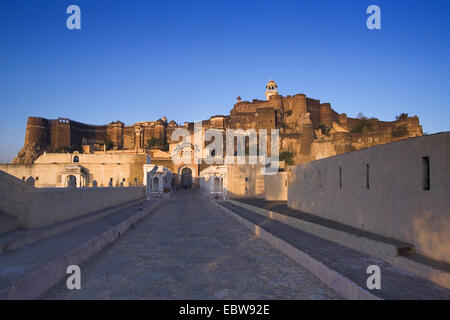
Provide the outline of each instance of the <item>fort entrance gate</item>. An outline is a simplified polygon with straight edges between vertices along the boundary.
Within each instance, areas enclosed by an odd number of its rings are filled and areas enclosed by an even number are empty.
[[[190,168],[186,167],[182,169],[181,176],[181,187],[187,186],[188,188],[192,188],[192,171]]]

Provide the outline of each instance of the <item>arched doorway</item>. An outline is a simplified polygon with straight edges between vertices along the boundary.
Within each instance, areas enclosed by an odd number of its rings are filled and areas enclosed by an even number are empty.
[[[183,168],[181,172],[181,187],[183,187],[187,186],[188,188],[192,188],[192,171],[190,168],[186,167],[187,168]]]
[[[74,175],[71,175],[67,176],[67,187],[74,188],[76,188],[77,184],[76,177]]]
[[[221,181],[220,177],[215,177],[214,180],[214,191],[212,192],[217,193],[221,192]]]
[[[154,177],[152,180],[152,192],[158,192],[159,190],[159,181],[158,177]]]

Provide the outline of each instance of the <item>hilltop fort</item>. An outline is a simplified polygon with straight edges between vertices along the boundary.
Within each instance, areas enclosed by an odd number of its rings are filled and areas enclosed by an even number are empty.
[[[423,135],[418,117],[409,117],[405,113],[392,122],[381,121],[375,118],[350,118],[344,113],[338,113],[332,108],[330,103],[323,103],[319,100],[310,98],[303,94],[299,94],[283,96],[279,94],[277,84],[272,80],[266,84],[265,100],[244,101],[239,97],[228,115],[216,115],[202,122],[203,129],[213,128],[221,130],[232,129],[280,129],[280,156],[291,164],[296,164],[403,139]],[[164,117],[155,121],[145,121],[127,125],[119,121],[104,125],[91,125],[64,118],[52,120],[38,117],[28,117],[24,146],[12,163],[17,164],[32,164],[43,152],[64,153],[77,151],[83,153],[93,153],[97,151],[108,151],[145,153],[149,150],[156,149],[168,151],[172,132],[177,128],[185,128],[192,132],[195,124],[187,121],[181,126],[174,121],[169,121]]]

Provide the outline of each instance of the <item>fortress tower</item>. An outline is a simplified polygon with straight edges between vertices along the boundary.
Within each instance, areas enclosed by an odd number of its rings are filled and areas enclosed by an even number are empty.
[[[42,146],[46,146],[48,142],[49,126],[48,120],[44,118],[38,117],[29,117],[27,123],[25,139],[25,145],[30,145],[34,144]]]
[[[267,101],[268,99],[269,101],[269,97],[274,95],[278,95],[277,87],[278,89],[278,87],[275,81],[271,80],[267,83],[266,88],[267,89],[265,93]]]

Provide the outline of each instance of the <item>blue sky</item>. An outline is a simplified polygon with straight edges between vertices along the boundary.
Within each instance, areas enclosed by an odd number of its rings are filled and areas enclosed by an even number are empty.
[[[419,116],[425,132],[431,133],[449,130],[450,102],[450,0],[413,1],[395,0],[385,1],[344,0],[340,1],[244,1],[141,1],[63,0],[41,1],[1,0],[0,8],[0,162],[9,162],[23,145],[27,117],[32,115],[50,118],[66,117],[91,124],[104,124],[118,120],[129,124],[145,120],[155,120],[164,115],[178,122],[206,119],[215,114],[228,114],[238,95],[247,100],[264,98],[265,85],[272,77],[278,84],[281,95],[304,93],[323,102],[330,102],[335,110],[353,117],[359,112],[385,120],[393,120],[397,114],[404,112]],[[372,4],[381,6],[382,30],[367,30],[365,9]],[[81,30],[67,30],[66,25],[66,7],[76,3],[81,9]]]

